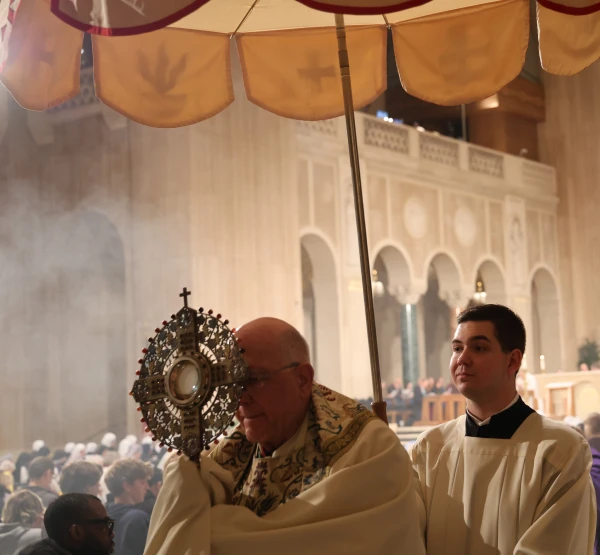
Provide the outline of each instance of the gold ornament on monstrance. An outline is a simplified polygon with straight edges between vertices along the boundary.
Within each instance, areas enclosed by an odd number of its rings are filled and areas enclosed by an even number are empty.
[[[235,336],[235,330],[228,327],[229,322],[211,310],[205,313],[203,308],[196,310],[188,306],[189,292],[185,287],[180,295],[184,301],[184,306],[159,328],[155,328],[155,336],[150,338],[147,345],[142,351],[144,356],[138,362],[140,366],[131,392],[143,416],[141,421],[147,424],[146,432],[151,432],[153,440],[194,460],[199,461],[201,450],[210,448],[232,423],[241,396],[243,385],[248,377],[248,369],[242,357],[243,350],[239,346]]]

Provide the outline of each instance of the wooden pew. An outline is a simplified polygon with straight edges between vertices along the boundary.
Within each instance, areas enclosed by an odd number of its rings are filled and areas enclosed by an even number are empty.
[[[395,409],[391,409],[387,411],[388,421],[389,423],[393,423],[397,424],[401,421],[406,423],[409,419],[413,411],[409,409],[400,409],[402,410]]]
[[[421,420],[413,424],[416,426],[431,426],[440,424],[454,419],[464,414],[466,410],[466,400],[461,394],[443,394],[424,397],[422,401],[422,411]]]

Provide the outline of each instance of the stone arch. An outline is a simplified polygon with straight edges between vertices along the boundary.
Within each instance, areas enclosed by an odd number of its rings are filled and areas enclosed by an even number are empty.
[[[51,281],[46,285],[47,323],[50,334],[48,338],[49,363],[59,366],[60,388],[67,395],[60,404],[60,428],[63,442],[75,437],[85,439],[97,437],[107,430],[122,436],[127,428],[127,397],[124,393],[127,368],[125,294],[125,254],[123,241],[118,230],[108,217],[96,211],[80,210],[61,216],[52,226],[47,241],[48,254],[45,259],[45,270]]]
[[[387,273],[388,283],[386,284],[391,294],[403,300],[404,298],[412,293],[412,285],[414,274],[412,264],[405,250],[398,244],[389,242],[385,242],[378,245],[373,251],[375,254],[373,257],[372,268],[375,269],[378,262],[384,265]]]
[[[331,248],[325,238],[312,231],[301,236],[301,246],[304,257],[303,277],[306,270],[306,266],[309,262],[311,266],[310,276],[311,280],[310,286],[313,302],[312,315],[305,314],[305,324],[304,335],[310,334],[307,338],[312,349],[311,357],[315,370],[316,379],[331,388],[337,390],[341,390],[341,350],[339,318],[340,307],[337,265]]]
[[[437,276],[439,287],[439,297],[452,307],[462,307],[468,299],[468,294],[465,299],[464,280],[460,265],[457,259],[452,253],[440,250],[431,254],[426,263],[424,274],[428,280],[431,268],[433,268]]]
[[[490,257],[486,257],[476,265],[475,277],[471,280],[474,287],[477,280],[477,276],[481,275],[485,288],[487,294],[485,303],[506,305],[507,300],[504,271],[498,261]]]
[[[545,372],[556,372],[561,369],[562,361],[562,347],[560,323],[560,306],[557,281],[549,269],[539,266],[534,269],[530,282],[531,293],[532,325],[530,336],[530,343],[533,354],[533,366],[537,371],[541,370],[540,356],[544,355]]]
[[[374,277],[379,283],[373,286],[375,316],[378,341],[378,347],[382,379],[385,385],[399,379],[406,383],[415,379],[418,375],[418,354],[414,354],[414,349],[407,349],[405,344],[406,339],[405,304],[411,289],[411,271],[408,260],[400,249],[388,244],[380,248],[375,257],[373,267]],[[406,356],[411,354],[416,364],[415,368],[404,363]],[[411,368],[414,372],[408,372]]]
[[[448,366],[451,354],[451,341],[454,330],[453,322],[458,309],[466,305],[469,295],[465,295],[461,270],[455,258],[450,253],[439,251],[431,256],[426,267],[427,289],[419,304],[419,312],[422,316],[422,322],[421,335],[423,339],[424,351],[423,355],[425,371],[427,377],[436,379],[440,377],[449,380]]]

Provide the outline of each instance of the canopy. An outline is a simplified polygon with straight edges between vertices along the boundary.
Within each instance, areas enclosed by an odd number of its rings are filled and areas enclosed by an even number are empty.
[[[39,111],[60,104],[78,93],[81,50],[84,30],[93,33],[94,71],[97,96],[108,105],[133,120],[156,127],[176,127],[204,120],[226,108],[234,100],[230,66],[231,37],[236,39],[248,100],[276,114],[296,119],[313,120],[333,118],[344,113],[333,12],[354,13],[346,18],[355,109],[370,103],[386,89],[387,28],[391,33],[400,79],[408,94],[442,105],[455,105],[477,101],[491,96],[519,75],[524,63],[530,28],[529,0],[168,0],[0,0],[0,79],[22,106]],[[585,0],[543,0],[536,5],[542,67],[553,74],[576,74],[600,57],[600,4]]]

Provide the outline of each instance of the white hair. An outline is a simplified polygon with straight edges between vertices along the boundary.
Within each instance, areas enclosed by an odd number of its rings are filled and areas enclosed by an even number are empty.
[[[119,456],[122,458],[126,457],[128,452],[131,445],[137,443],[137,438],[134,434],[130,434],[120,441],[118,449]]]
[[[141,445],[137,443],[135,443],[130,445],[128,450],[126,454],[126,458],[132,458],[138,455],[141,455],[143,451]]]
[[[86,445],[82,443],[77,443],[74,447],[67,461],[66,465],[70,464],[77,461],[84,460],[86,452]]]
[[[44,446],[45,448],[45,442],[42,440],[34,440],[32,448],[33,452],[37,452],[43,448]]]
[[[106,432],[108,433],[105,433],[101,441],[101,445],[108,448],[112,448],[116,446],[116,444],[117,438],[115,434],[111,432]]]

